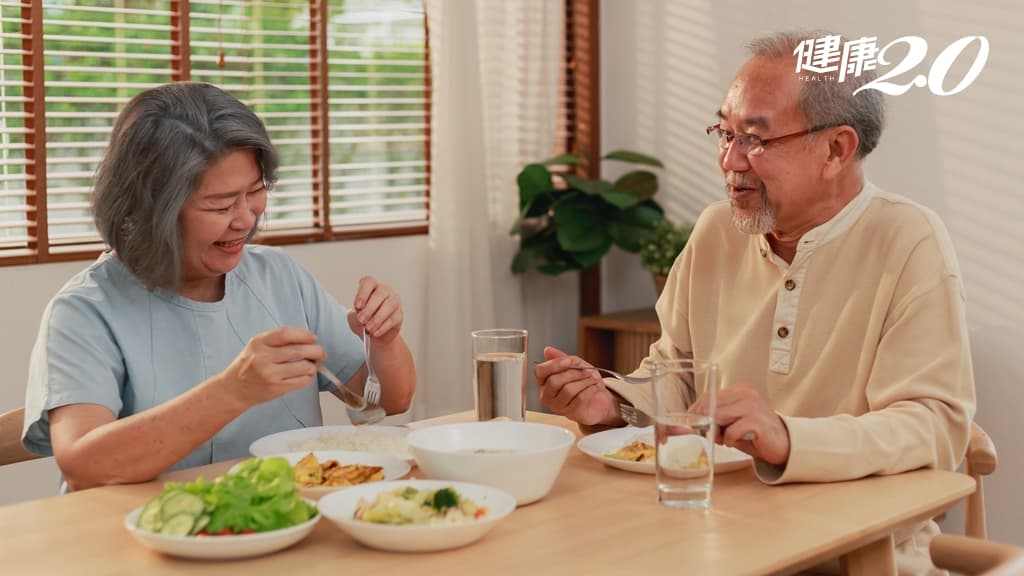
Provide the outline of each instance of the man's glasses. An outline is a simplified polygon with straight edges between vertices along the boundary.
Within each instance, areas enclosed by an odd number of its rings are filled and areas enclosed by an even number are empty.
[[[735,143],[739,152],[749,156],[754,156],[762,154],[768,144],[800,136],[804,136],[830,127],[828,126],[817,126],[797,132],[770,138],[762,138],[758,135],[747,133],[736,133],[722,128],[720,123],[706,128],[706,132],[709,136],[714,133],[718,140],[720,150],[726,150]]]

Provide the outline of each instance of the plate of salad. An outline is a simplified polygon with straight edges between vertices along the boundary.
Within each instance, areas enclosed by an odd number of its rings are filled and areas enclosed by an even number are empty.
[[[123,524],[134,538],[147,547],[169,555],[198,559],[233,559],[267,554],[291,546],[307,536],[321,516],[314,502],[302,498],[294,481],[293,468],[285,458],[250,458],[233,467],[231,471],[211,481],[200,477],[189,483],[167,482],[162,493],[127,515]]]
[[[516,500],[512,495],[497,488],[470,483],[433,480],[399,480],[355,486],[326,495],[318,502],[321,513],[357,541],[367,546],[383,550],[402,552],[416,552],[435,551],[461,547],[481,539],[505,517],[516,509]]]

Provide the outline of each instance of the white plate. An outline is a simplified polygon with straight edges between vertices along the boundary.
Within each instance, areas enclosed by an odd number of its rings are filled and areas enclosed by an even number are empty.
[[[200,537],[192,536],[172,536],[159,534],[138,528],[136,524],[143,507],[139,507],[128,514],[124,521],[124,525],[134,538],[146,547],[170,555],[188,558],[213,560],[234,559],[263,555],[283,549],[300,541],[310,533],[321,516],[319,512],[311,519],[301,524],[282,529],[258,533],[234,535]]]
[[[367,452],[386,454],[403,460],[412,461],[413,457],[404,438],[410,431],[405,428],[390,426],[362,426],[338,425],[303,428],[275,433],[256,440],[250,445],[249,450],[252,455],[262,457],[292,452],[326,450],[337,450]],[[375,442],[380,445],[369,449],[360,449],[353,441],[353,437]],[[321,446],[312,446],[322,439]]]
[[[321,513],[357,541],[367,546],[383,550],[401,552],[416,552],[437,551],[460,547],[479,540],[517,507],[513,495],[493,487],[469,483],[433,480],[407,480],[366,484],[337,491],[322,498],[319,503]],[[408,486],[421,490],[450,487],[479,505],[488,509],[488,514],[482,518],[458,524],[436,525],[391,525],[377,524],[355,519],[354,514],[361,499],[371,501],[380,493]]]
[[[330,460],[336,460],[342,465],[357,464],[371,466],[379,466],[383,468],[384,476],[383,481],[397,480],[406,476],[411,468],[409,463],[394,457],[378,453],[343,451],[312,451],[318,462],[323,463]],[[301,495],[309,499],[317,500],[329,493],[339,490],[348,488],[352,486],[324,487],[308,487],[298,486]],[[310,452],[292,452],[279,455],[288,460],[293,466]]]
[[[606,454],[615,452],[635,439],[642,438],[650,444],[654,443],[654,427],[638,428],[632,426],[608,430],[583,437],[577,443],[577,447],[585,454],[612,467],[632,472],[655,474],[655,461],[636,462],[607,457]],[[750,467],[752,459],[749,455],[734,448],[715,444],[714,453],[714,468],[716,473],[723,473]]]

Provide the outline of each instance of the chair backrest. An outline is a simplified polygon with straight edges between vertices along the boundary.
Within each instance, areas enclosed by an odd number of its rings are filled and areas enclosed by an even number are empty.
[[[40,458],[41,456],[28,452],[22,445],[21,438],[24,420],[24,408],[19,408],[0,415],[0,466]]]
[[[1024,574],[1024,549],[1009,545],[963,536],[941,534],[934,537],[930,545],[930,554],[933,562],[937,567],[966,575],[1005,576]]]
[[[977,486],[976,491],[966,499],[965,510],[965,532],[966,536],[984,540],[987,536],[983,482],[983,477],[991,474],[995,471],[998,461],[994,443],[978,423],[972,423],[972,427],[965,462],[965,471],[976,480]]]

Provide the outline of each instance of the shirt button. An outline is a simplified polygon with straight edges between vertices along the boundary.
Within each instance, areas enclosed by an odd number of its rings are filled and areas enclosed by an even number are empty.
[[[787,327],[783,326],[778,329],[777,333],[780,338],[785,338],[789,335],[789,331]]]
[[[761,248],[760,251],[760,255],[764,258],[768,257],[767,256],[767,251],[763,248]]]
[[[796,284],[794,280],[790,279],[786,280],[786,281],[784,285],[786,290],[788,291],[792,291],[796,286]]]

